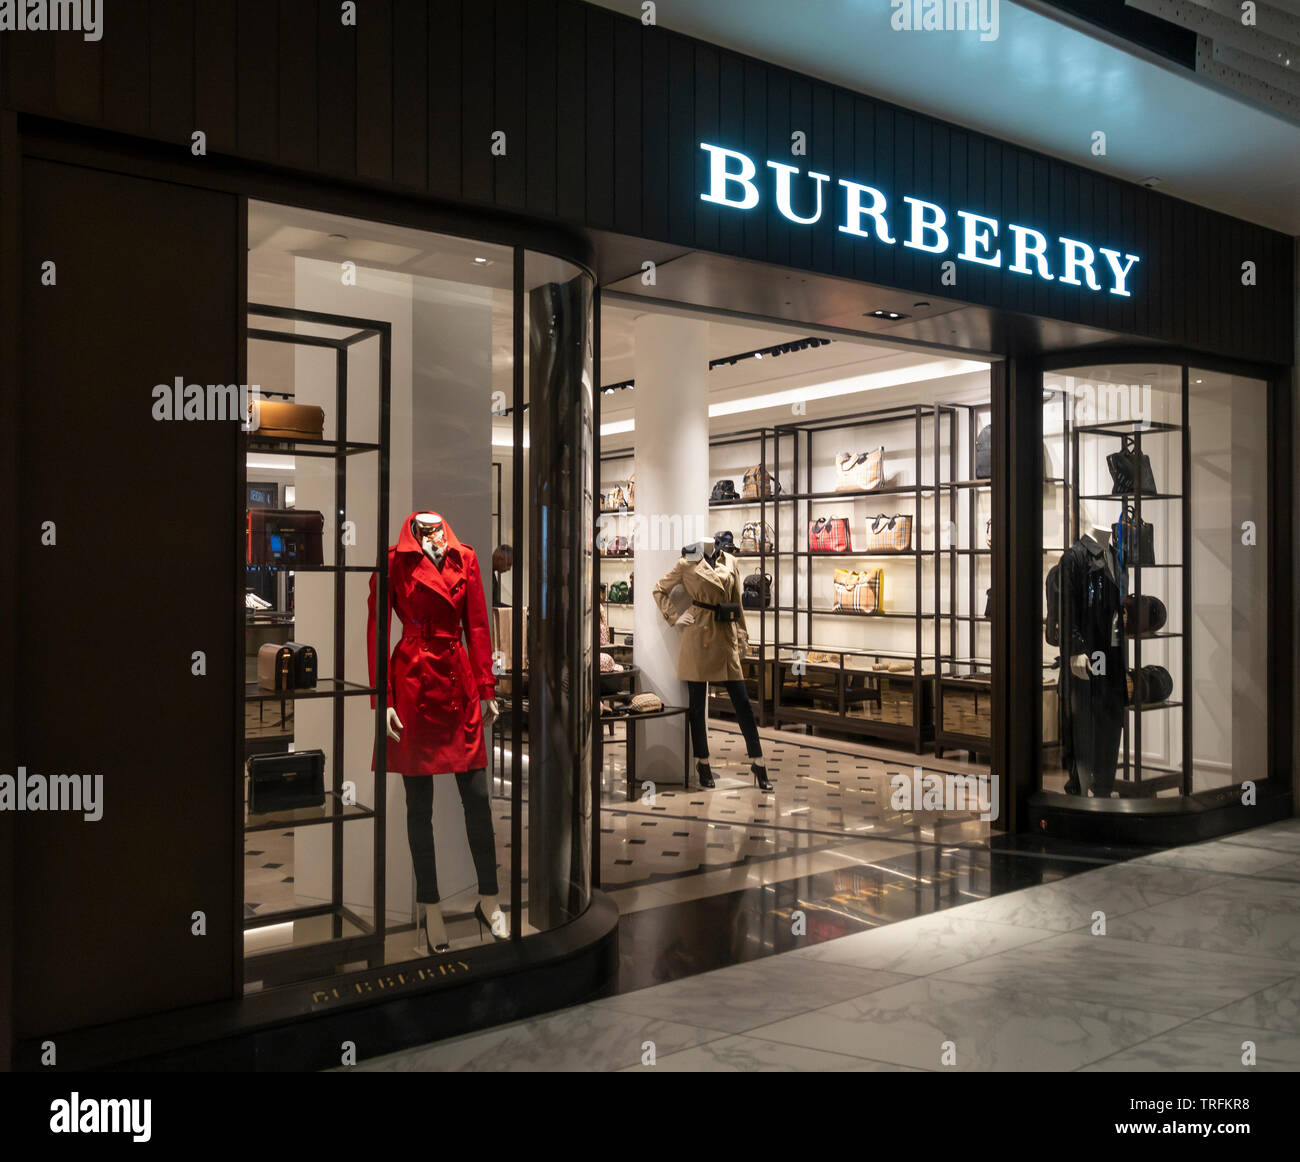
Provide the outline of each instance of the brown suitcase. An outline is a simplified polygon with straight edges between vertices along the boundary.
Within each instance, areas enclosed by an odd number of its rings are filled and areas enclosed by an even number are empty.
[[[323,514],[316,510],[276,509],[248,509],[247,514],[247,565],[318,566],[323,564]]]
[[[257,681],[259,689],[272,692],[285,692],[293,689],[293,653],[287,646],[269,642],[260,647],[258,653]]]
[[[292,440],[297,439],[323,440],[324,412],[321,407],[274,400],[255,400],[250,402],[249,428],[252,435],[259,438]]]

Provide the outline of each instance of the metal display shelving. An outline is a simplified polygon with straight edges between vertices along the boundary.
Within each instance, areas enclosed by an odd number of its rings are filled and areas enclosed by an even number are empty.
[[[331,700],[332,715],[325,805],[245,816],[245,833],[317,826],[331,827],[329,901],[245,917],[245,931],[319,917],[330,917],[329,935],[311,942],[246,955],[245,980],[274,982],[330,972],[342,964],[364,960],[370,967],[383,962],[385,921],[385,835],[387,640],[382,633],[375,634],[375,686],[345,680],[347,575],[355,573],[377,573],[378,592],[387,593],[388,560],[385,543],[389,517],[389,441],[391,326],[388,322],[261,304],[248,304],[248,316],[310,326],[315,331],[343,331],[337,336],[248,325],[247,340],[328,348],[335,352],[334,422],[337,439],[277,439],[247,433],[246,450],[334,460],[334,513],[347,512],[349,461],[354,455],[376,456],[376,563],[361,565],[333,561],[317,566],[249,566],[279,572],[323,573],[333,575],[333,660],[336,676],[319,678],[314,689],[281,693],[266,691],[240,677],[245,703],[280,702],[282,722],[287,725],[286,703],[299,699]],[[370,807],[345,801],[345,699],[359,696],[374,697],[374,804]],[[349,352],[356,344],[378,340],[378,442],[348,440]],[[372,917],[369,921],[345,903],[343,872],[344,849],[342,825],[359,820],[373,821]],[[270,743],[263,731],[256,740],[244,739],[243,754],[288,752],[294,736],[285,729],[283,737]],[[286,639],[293,636],[285,619]]]

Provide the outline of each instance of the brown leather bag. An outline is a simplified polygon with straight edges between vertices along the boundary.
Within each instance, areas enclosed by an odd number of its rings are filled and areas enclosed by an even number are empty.
[[[286,646],[268,642],[259,648],[258,656],[257,680],[259,689],[277,693],[290,691],[293,687],[293,651]]]
[[[282,401],[264,400],[258,399],[249,402],[249,422],[250,434],[256,438],[292,440],[297,439],[323,440],[324,412],[321,407]]]

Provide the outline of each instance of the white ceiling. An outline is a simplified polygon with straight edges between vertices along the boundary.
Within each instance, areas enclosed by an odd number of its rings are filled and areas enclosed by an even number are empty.
[[[1194,74],[1106,42],[1082,28],[1004,0],[998,4],[998,38],[985,41],[972,32],[894,32],[889,25],[893,7],[886,0],[657,0],[658,25],[1131,181],[1158,177],[1160,191],[1292,234],[1300,234],[1300,127],[1222,92]],[[640,18],[641,0],[592,0],[605,7]],[[1105,158],[1091,156],[1092,134],[1099,129],[1108,136]]]

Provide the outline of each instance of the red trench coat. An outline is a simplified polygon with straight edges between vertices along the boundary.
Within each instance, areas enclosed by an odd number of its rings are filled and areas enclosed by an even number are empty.
[[[412,531],[413,512],[405,522],[397,545],[389,548],[389,595],[383,615],[383,641],[389,641],[392,611],[397,613],[403,624],[403,636],[393,649],[388,666],[388,706],[395,708],[403,725],[400,741],[387,739],[387,770],[409,775],[430,775],[473,770],[487,766],[480,700],[495,698],[491,640],[485,599],[476,553],[460,542],[446,522],[447,546],[441,570],[426,556]],[[373,574],[370,583],[368,634],[371,685],[375,685],[375,644],[378,576]]]

